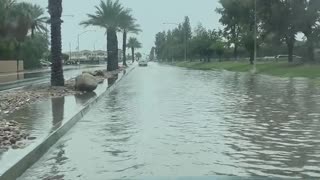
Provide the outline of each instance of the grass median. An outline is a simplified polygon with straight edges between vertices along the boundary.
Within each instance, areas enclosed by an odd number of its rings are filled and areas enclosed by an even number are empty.
[[[284,77],[297,77],[316,78],[320,78],[320,64],[290,64],[286,62],[260,62],[256,64],[256,73]],[[230,71],[243,72],[251,72],[253,66],[247,62],[241,61],[238,62],[234,61],[227,61],[223,62],[211,62],[207,63],[201,62],[177,62],[173,64],[180,67],[184,67],[193,69],[204,70],[213,70],[222,69]]]

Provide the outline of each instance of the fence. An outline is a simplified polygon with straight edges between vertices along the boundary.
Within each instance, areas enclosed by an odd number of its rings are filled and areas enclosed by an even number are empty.
[[[24,65],[23,60],[15,61],[17,60],[1,60],[0,63],[0,73],[11,73],[24,71]]]

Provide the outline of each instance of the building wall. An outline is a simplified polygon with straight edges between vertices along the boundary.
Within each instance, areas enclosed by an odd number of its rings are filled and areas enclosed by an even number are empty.
[[[11,73],[19,71],[19,72],[24,70],[24,65],[22,60],[19,61],[19,66],[17,70],[17,64],[18,62],[14,60],[9,60],[11,61],[0,61],[0,73]]]

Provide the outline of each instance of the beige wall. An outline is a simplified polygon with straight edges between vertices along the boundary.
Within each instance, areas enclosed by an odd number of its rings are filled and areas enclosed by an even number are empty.
[[[11,61],[0,61],[0,73],[8,73],[17,72],[17,61],[11,60],[13,61],[9,60]],[[23,71],[24,69],[23,61],[21,60],[20,59],[19,64],[18,71]]]

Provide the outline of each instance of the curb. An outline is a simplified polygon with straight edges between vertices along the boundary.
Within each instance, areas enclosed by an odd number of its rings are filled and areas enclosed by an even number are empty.
[[[121,72],[118,74],[119,78],[102,93],[97,97],[87,102],[85,106],[69,120],[60,127],[53,132],[34,148],[21,158],[12,166],[6,170],[4,172],[0,177],[0,180],[11,180],[19,178],[23,173],[40,159],[54,144],[74,126],[77,122],[83,118],[83,117],[100,99],[113,90],[118,83],[132,71],[135,69],[135,66],[132,67],[124,71],[123,75],[119,75]]]

